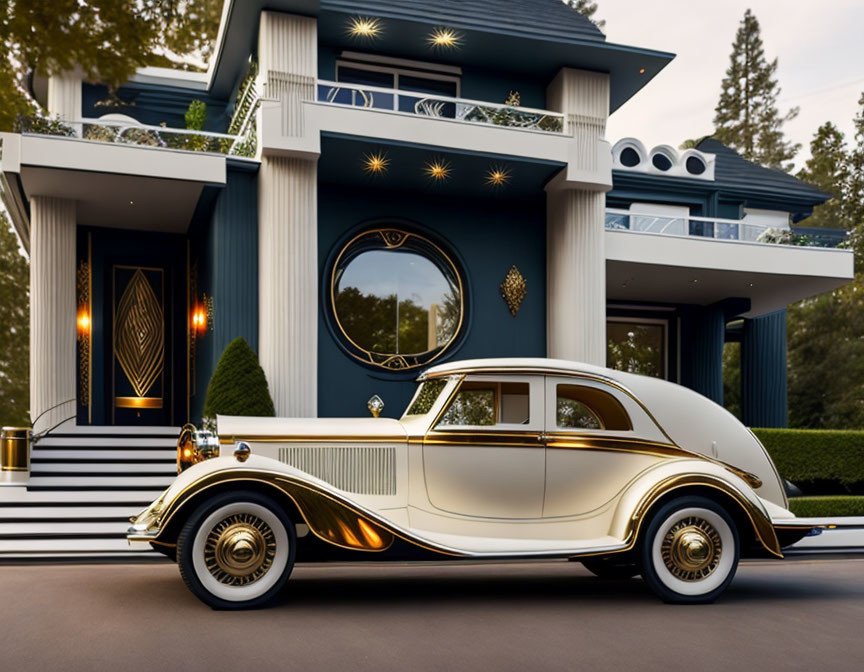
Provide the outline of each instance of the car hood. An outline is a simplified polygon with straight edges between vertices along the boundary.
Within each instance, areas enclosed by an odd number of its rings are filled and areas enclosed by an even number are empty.
[[[378,439],[384,441],[404,441],[408,438],[406,428],[397,420],[386,418],[289,418],[230,416],[218,415],[217,420],[217,430],[221,441],[250,440],[277,440],[281,438],[320,440]]]

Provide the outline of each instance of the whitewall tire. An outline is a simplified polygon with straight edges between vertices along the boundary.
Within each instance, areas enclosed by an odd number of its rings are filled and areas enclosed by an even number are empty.
[[[705,603],[714,601],[728,586],[734,577],[740,554],[740,541],[734,520],[724,508],[712,500],[701,497],[682,497],[666,503],[652,517],[641,539],[640,555],[642,575],[649,587],[664,601],[675,603]]]
[[[218,495],[201,505],[185,523],[178,538],[177,555],[181,575],[189,589],[206,604],[217,609],[240,609],[260,606],[271,599],[283,588],[289,577],[294,564],[296,539],[293,523],[282,508],[274,500],[255,492],[240,491]]]

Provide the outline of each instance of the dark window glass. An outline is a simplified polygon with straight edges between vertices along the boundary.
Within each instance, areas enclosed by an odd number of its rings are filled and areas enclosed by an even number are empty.
[[[652,163],[657,170],[665,171],[669,170],[672,166],[670,159],[665,155],[661,153],[656,153],[652,158]]]
[[[637,151],[631,147],[625,147],[620,154],[620,160],[621,164],[627,167],[636,167],[640,162],[640,157]]]
[[[607,366],[612,369],[661,378],[666,376],[666,349],[665,326],[661,324],[609,321],[607,325]]]
[[[499,424],[527,424],[529,420],[529,383],[464,382],[452,402],[443,415],[439,425],[456,426],[487,426]]]
[[[338,81],[340,82],[391,89],[394,88],[394,75],[390,73],[340,66],[338,70]]]
[[[694,156],[691,156],[687,158],[685,165],[687,172],[694,175],[700,175],[704,173],[706,169],[704,162],[700,159]]]

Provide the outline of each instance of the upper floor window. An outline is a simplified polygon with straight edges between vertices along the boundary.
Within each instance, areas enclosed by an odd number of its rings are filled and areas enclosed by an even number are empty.
[[[355,55],[355,58],[343,58],[336,62],[336,82],[404,92],[397,96],[380,91],[365,91],[362,102],[363,106],[413,113],[424,113],[423,106],[436,105],[436,116],[454,116],[455,104],[428,98],[442,96],[448,98],[460,97],[460,69],[447,66],[436,66],[419,62],[387,58],[374,59],[366,55]]]
[[[441,248],[418,234],[391,228],[371,229],[356,236],[341,250],[333,264],[330,287],[331,309],[339,342],[351,355],[368,364],[392,370],[403,370],[428,364],[448,348],[455,340],[462,326],[464,301],[462,279],[454,263]]]

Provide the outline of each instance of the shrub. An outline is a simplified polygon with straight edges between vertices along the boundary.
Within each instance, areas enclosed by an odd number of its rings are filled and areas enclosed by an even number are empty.
[[[214,426],[216,414],[270,417],[275,415],[274,405],[270,395],[267,380],[256,354],[243,338],[236,338],[226,348],[219,360],[208,386],[203,411],[204,423],[207,428]]]
[[[864,496],[822,496],[818,497],[802,497],[790,499],[790,509],[797,517],[832,517],[855,516],[864,516]]]
[[[828,430],[770,429],[753,429],[756,435],[765,446],[773,460],[781,476],[796,484],[807,494],[864,494],[864,431]]]

